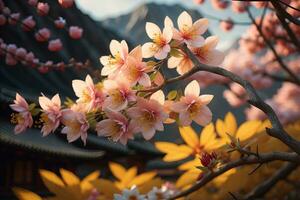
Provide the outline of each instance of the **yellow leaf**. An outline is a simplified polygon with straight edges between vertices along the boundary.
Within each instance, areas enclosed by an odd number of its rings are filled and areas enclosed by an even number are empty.
[[[160,151],[166,153],[177,151],[178,151],[178,145],[173,143],[165,142],[155,142],[155,147]]]
[[[45,185],[49,190],[50,191],[58,196],[64,194],[64,190],[65,186],[62,180],[54,173],[53,172],[41,169],[42,170],[39,170],[41,178]]]
[[[121,180],[126,172],[126,169],[124,167],[117,163],[111,162],[109,163],[109,167],[113,175],[120,180]]]
[[[202,146],[207,145],[215,139],[216,135],[214,130],[214,126],[211,122],[210,124],[204,127],[201,133],[200,138],[200,145]]]
[[[76,185],[80,184],[80,179],[73,173],[67,170],[61,168],[60,171],[60,173],[64,182],[67,184],[65,185]]]
[[[153,179],[149,181],[148,181],[142,185],[138,186],[138,189],[141,194],[146,194],[152,190],[154,186],[155,187],[160,188],[163,183],[163,181],[159,178],[155,178]]]
[[[199,142],[198,136],[195,132],[191,126],[184,126],[186,127],[180,126],[179,129],[181,136],[186,143],[187,144],[191,147],[193,148],[198,145],[199,145],[199,144],[198,140]]]
[[[221,119],[217,119],[216,123],[216,127],[217,133],[218,133],[220,137],[225,138],[227,138],[228,137],[226,133],[226,125]]]
[[[122,176],[121,183],[127,188],[131,187],[129,185],[129,184],[132,179],[136,176],[137,172],[137,167],[131,167],[124,175],[123,173],[123,178]]]
[[[196,169],[197,166],[201,166],[200,158],[197,157],[193,160],[189,161],[182,164],[177,168],[180,170],[186,170],[184,171],[192,169]]]
[[[177,179],[176,183],[176,187],[178,188],[182,188],[189,185],[193,184],[197,181],[199,176],[200,176],[201,172],[201,171],[197,169],[195,170],[190,170],[186,172]]]
[[[114,184],[112,181],[104,179],[97,179],[90,182],[100,193],[104,194],[107,199],[113,199],[113,194],[120,194],[121,192]]]
[[[90,182],[97,179],[100,175],[100,172],[99,171],[95,171],[93,172],[88,175],[82,180],[80,185],[81,185],[82,192],[84,193],[91,192],[89,191],[93,189],[93,188],[92,184]]]
[[[228,112],[225,117],[224,122],[226,125],[226,131],[227,133],[232,135],[236,132],[237,128],[237,123],[234,115],[230,112]]]
[[[193,151],[189,146],[183,145],[179,145],[167,142],[156,142],[155,144],[156,148],[165,153],[168,153],[164,156],[163,160],[166,162],[171,162],[180,160],[189,156]]]
[[[240,140],[240,141],[244,141],[252,137],[256,133],[257,133],[258,128],[261,126],[261,122],[256,120],[252,120],[254,121],[249,121],[245,122],[241,125],[237,131],[236,136],[234,136]]]
[[[17,197],[20,200],[43,200],[41,199],[43,198],[38,195],[28,190],[21,188],[17,187],[13,187],[13,189],[12,189],[14,193]]]
[[[155,172],[147,172],[142,174],[141,174],[135,177],[129,184],[129,186],[133,186],[134,185],[138,186],[143,184],[149,181],[155,177],[157,173]]]

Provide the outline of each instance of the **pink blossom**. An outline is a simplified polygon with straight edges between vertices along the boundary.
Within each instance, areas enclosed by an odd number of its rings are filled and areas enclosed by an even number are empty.
[[[59,51],[61,50],[63,46],[61,41],[60,39],[57,39],[49,41],[48,48],[49,51]]]
[[[28,0],[28,4],[31,6],[36,6],[38,2],[38,0]]]
[[[19,113],[13,115],[13,117],[12,122],[17,124],[14,130],[15,134],[18,134],[24,131],[28,128],[30,128],[33,124],[33,120],[30,112],[28,103],[26,101],[22,96],[17,93],[16,95],[16,99],[14,100],[14,104],[10,104],[11,109]]]
[[[73,109],[66,109],[62,110],[62,117],[61,121],[65,126],[60,133],[67,134],[67,138],[68,142],[72,142],[76,140],[80,137],[84,144],[85,146],[87,137],[87,132],[89,128],[89,124],[84,113],[72,110]]]
[[[35,27],[36,23],[32,16],[30,16],[26,18],[22,21],[22,27],[24,31],[30,31]]]
[[[153,42],[149,42],[144,44],[142,47],[143,57],[145,58],[149,58],[153,56],[157,59],[161,60],[162,59],[166,58],[171,49],[169,42],[171,41],[173,34],[173,30],[172,32],[173,27],[169,26],[166,25],[163,30],[163,32],[162,33],[160,29],[156,24],[148,22],[146,24],[146,32],[149,37],[153,40]],[[166,21],[171,20],[167,18],[166,17]]]
[[[33,63],[35,57],[33,53],[34,52],[31,52],[27,53],[25,57],[25,61],[30,64],[34,64]]]
[[[69,36],[73,39],[79,39],[81,38],[83,33],[83,29],[77,26],[71,26],[69,29]]]
[[[178,113],[179,113],[179,117],[180,123],[182,126],[186,126],[190,125],[193,120],[197,123],[202,126],[204,126],[211,122],[212,118],[212,114],[210,110],[207,106],[211,101],[213,99],[213,95],[203,95],[199,96],[200,94],[200,87],[197,81],[195,80],[194,80],[186,86],[184,93],[185,93],[185,96],[181,97],[179,102],[174,103],[173,107],[172,105],[172,110]]]
[[[104,103],[105,96],[102,85],[99,84],[95,85],[94,84],[92,79],[88,74],[85,79],[85,81],[79,80],[73,80],[72,82],[72,86],[75,93],[78,98],[79,99],[75,102],[85,105],[87,111],[91,111],[96,109],[102,109],[103,101]]]
[[[224,56],[223,52],[220,51],[216,49],[217,44],[219,40],[218,39],[216,36],[211,36],[207,38],[206,38],[203,46],[196,48],[191,48],[191,49],[197,57],[201,63],[207,64],[210,65],[220,65],[223,61],[225,56]]]
[[[40,42],[44,42],[48,40],[50,38],[51,34],[50,30],[47,28],[43,28],[39,30],[38,31],[35,35],[36,40]]]
[[[163,123],[168,117],[168,116],[164,111],[163,107],[164,101],[164,95],[162,91],[160,90],[155,93],[151,96],[149,100],[142,98],[138,98],[136,105],[133,107],[129,108],[127,112],[130,117],[133,121],[134,127],[138,127],[138,131],[142,133],[143,137],[147,140],[150,140],[154,135],[156,131],[156,130],[163,131],[164,129]]]
[[[105,100],[103,106],[103,107],[108,108],[114,111],[119,111],[125,109],[128,105],[129,102],[133,102],[137,100],[136,99],[135,92],[131,90],[130,86],[126,80],[118,79],[120,80],[105,80],[103,84],[104,84],[104,89],[105,89],[108,96]]]
[[[184,11],[179,16],[177,21],[179,30],[175,29],[173,31],[173,39],[183,42],[190,46],[197,47],[198,47],[202,46],[204,42],[204,38],[201,35],[207,30],[208,26],[208,20],[204,18],[198,20],[194,23],[193,24],[192,18],[188,13]]]
[[[109,47],[111,52],[112,56],[101,56],[100,59],[101,64],[104,66],[101,71],[101,75],[104,76],[109,76],[110,78],[114,77],[119,74],[120,71],[126,66],[126,62],[128,55],[128,46],[126,42],[127,41],[122,40],[121,42],[115,41],[117,40],[112,40]]]
[[[195,0],[193,1],[197,4],[202,4],[206,1],[204,0]]]
[[[61,115],[62,117],[61,108],[61,102],[60,98],[58,94],[56,94],[56,95],[51,98],[53,99],[50,99],[44,96],[39,97],[39,103],[43,113],[41,116],[41,118],[44,123],[41,131],[43,134],[43,136],[46,136],[57,129],[60,123]]]
[[[74,0],[58,0],[59,4],[64,8],[68,8],[72,6],[73,6]]]
[[[232,10],[237,13],[242,13],[246,11],[246,8],[249,4],[249,2],[234,1],[230,3],[232,3]]]
[[[230,18],[226,20],[222,20],[220,23],[220,26],[222,30],[226,32],[232,30],[232,29],[234,26],[233,22]]]
[[[191,70],[194,66],[194,64],[187,54],[180,50],[180,54],[179,55],[175,57],[176,56],[171,56],[168,60],[168,68],[172,69],[175,68],[177,69],[178,74],[182,75],[186,73]]]
[[[227,8],[229,4],[230,3],[226,0],[212,0],[212,3],[211,1],[213,8],[214,8],[218,10],[222,10]]]
[[[27,52],[26,49],[22,48],[18,48],[15,53],[16,58],[20,60],[24,60],[26,56]]]
[[[7,21],[5,16],[1,14],[0,17],[0,26],[2,26],[6,24],[6,20]]]
[[[106,115],[108,118],[101,121],[97,123],[96,128],[96,129],[98,136],[102,136],[109,137],[115,142],[120,141],[123,145],[127,144],[128,139],[133,139],[133,135],[136,131],[136,127],[135,127],[133,122],[128,120],[125,116],[118,112],[117,112],[106,110]]]
[[[37,13],[41,16],[43,16],[48,15],[50,8],[49,4],[47,3],[38,2],[37,7]]]
[[[20,17],[20,13],[12,13],[8,19],[9,24],[13,25],[17,24],[18,21]]]
[[[66,22],[64,18],[60,17],[54,21],[54,23],[56,27],[56,28],[61,29],[65,27]]]
[[[13,55],[15,55],[17,48],[18,47],[14,44],[9,44],[8,46],[7,44],[7,49],[6,49],[8,53],[8,54]]]
[[[10,54],[7,54],[5,59],[5,63],[10,66],[13,66],[17,64],[17,60],[14,58],[15,57]]]
[[[148,65],[144,62],[142,62],[142,53],[141,46],[137,46],[133,51],[136,51],[135,57],[133,56],[129,56],[127,59],[127,67],[124,69],[123,74],[125,78],[131,85],[132,86],[136,85],[138,83],[143,86],[146,87],[152,86],[151,85],[151,80],[148,74],[146,73],[153,71],[153,66],[146,66]]]

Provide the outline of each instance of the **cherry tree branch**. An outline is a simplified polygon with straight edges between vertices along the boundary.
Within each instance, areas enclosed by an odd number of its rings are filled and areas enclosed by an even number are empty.
[[[202,177],[197,183],[188,189],[170,198],[169,200],[174,200],[178,198],[183,197],[192,193],[196,191],[207,184],[208,183],[215,178],[232,169],[240,166],[254,164],[271,162],[277,160],[282,161],[286,161],[290,162],[294,164],[300,164],[300,156],[295,153],[279,152],[274,152],[270,153],[260,154],[259,157],[252,155],[251,155],[247,157],[243,157],[240,159],[229,163],[220,168],[216,171],[212,172],[209,172]]]
[[[291,163],[287,163],[273,175],[268,179],[260,184],[256,187],[249,193],[242,199],[248,200],[251,200],[257,198],[262,197],[279,181],[286,178],[288,176],[300,165],[295,163],[289,162]]]

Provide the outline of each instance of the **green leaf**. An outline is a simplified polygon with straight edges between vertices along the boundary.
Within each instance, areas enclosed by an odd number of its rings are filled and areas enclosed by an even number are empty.
[[[177,91],[175,90],[173,90],[169,92],[167,96],[167,99],[170,100],[174,100],[175,99],[177,95]]]
[[[174,57],[181,57],[182,55],[181,51],[180,50],[176,48],[172,48],[170,52],[170,55]]]
[[[39,114],[40,113],[40,109],[39,108],[35,108],[30,111],[33,117],[34,116],[35,116]]]
[[[148,67],[154,67],[157,63],[154,61],[149,61],[146,63]]]
[[[157,74],[157,71],[153,72],[150,76],[150,78],[152,82],[155,78]]]
[[[35,103],[31,103],[29,106],[29,111],[32,111],[36,106],[36,104]]]
[[[208,168],[203,166],[197,166],[196,168],[201,170],[202,171],[206,172],[207,170],[208,172]]]

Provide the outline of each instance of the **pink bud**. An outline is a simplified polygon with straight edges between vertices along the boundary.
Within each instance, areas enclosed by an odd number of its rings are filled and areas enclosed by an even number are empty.
[[[34,54],[31,52],[27,53],[27,55],[25,57],[25,61],[29,63],[33,63],[34,59]]]
[[[49,70],[49,68],[45,66],[42,66],[38,68],[38,71],[43,74],[47,73]]]
[[[0,26],[2,26],[6,24],[6,20],[7,21],[5,16],[4,15],[0,15]]]
[[[26,31],[30,31],[35,27],[36,23],[33,19],[33,18],[34,17],[30,16],[26,18],[21,22],[23,23],[22,26],[23,30]]]
[[[58,70],[63,71],[65,70],[65,63],[64,62],[60,62],[56,64]]]
[[[232,29],[234,25],[231,19],[226,19],[228,20],[222,20],[220,24],[222,30],[226,32],[231,30]]]
[[[64,8],[68,8],[72,6],[74,2],[74,0],[58,0],[59,4]]]
[[[38,0],[28,0],[28,4],[31,6],[36,6],[38,2]]]
[[[37,12],[40,16],[44,16],[47,15],[50,9],[50,7],[48,3],[44,3],[40,2],[37,4]]]
[[[60,39],[57,39],[49,41],[48,48],[49,51],[60,51],[62,48],[62,44]]]
[[[2,11],[2,13],[6,15],[10,15],[11,14],[11,10],[7,7],[4,7]]]
[[[202,4],[206,1],[204,0],[195,0],[193,1],[197,4]]]
[[[229,3],[228,1],[224,0],[212,0],[212,4],[213,8],[220,10],[226,9],[228,7]]]
[[[26,56],[27,52],[26,49],[22,48],[18,48],[16,51],[15,56],[16,54],[16,58],[20,60],[24,60]]]
[[[17,64],[17,60],[15,59],[14,58],[12,55],[8,54],[6,56],[5,63],[8,65],[12,66]]]
[[[61,29],[65,27],[66,22],[64,18],[60,17],[58,19],[54,21],[54,23],[56,27],[56,28]]]
[[[43,28],[39,30],[38,31],[35,35],[36,40],[40,42],[44,42],[48,40],[50,38],[51,34],[49,29],[47,28]]]
[[[18,21],[20,17],[20,13],[14,13],[12,14],[11,14],[8,20],[9,24],[13,25],[17,24]]]
[[[15,44],[10,44],[8,45],[6,51],[7,49],[8,54],[13,55],[15,55],[17,48]]]
[[[0,46],[0,55],[5,55],[6,54],[6,50],[7,46],[5,43],[2,43]]]
[[[82,28],[77,27],[79,26],[71,26],[69,29],[69,36],[73,39],[80,39],[82,36],[83,31]]]

